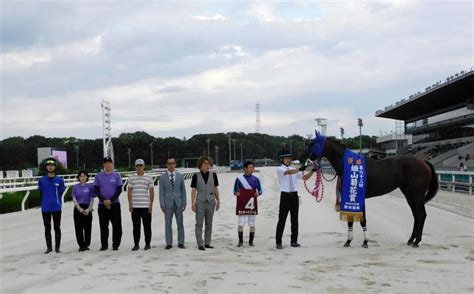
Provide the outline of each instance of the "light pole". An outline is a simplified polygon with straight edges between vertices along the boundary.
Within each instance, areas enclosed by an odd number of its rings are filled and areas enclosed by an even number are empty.
[[[148,145],[150,145],[151,151],[151,161],[150,159],[151,164],[151,168],[153,171],[153,143],[155,142],[152,142]]]
[[[128,167],[132,166],[131,165],[131,157],[130,159],[131,153],[131,148],[129,148],[127,149],[128,157]]]
[[[79,169],[79,145],[75,144],[77,145],[74,145],[74,148],[76,152],[76,168]]]
[[[236,148],[235,143],[236,145],[236,139],[233,139],[234,154],[234,160],[236,160]]]
[[[207,156],[210,157],[210,152],[209,145],[211,140],[208,138],[207,140],[206,138],[207,148]]]
[[[229,132],[228,136],[229,140],[228,142],[229,148],[229,167],[231,164],[231,160],[232,162],[231,155],[232,157],[231,152],[231,135]]]
[[[102,116],[103,138],[103,155],[104,157],[109,156],[114,160],[114,156],[112,140],[111,129],[111,110],[109,101],[101,100]]]
[[[215,150],[215,158],[216,166],[219,166],[219,157],[218,153],[219,149],[219,146],[216,145],[214,146]]]
[[[358,118],[358,124],[360,131],[359,141],[360,145],[360,154],[362,154],[362,131],[363,123],[362,118]]]

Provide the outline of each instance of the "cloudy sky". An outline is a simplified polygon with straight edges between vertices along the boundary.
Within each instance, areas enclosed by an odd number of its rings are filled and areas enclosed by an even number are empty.
[[[181,137],[195,134],[234,131],[251,132],[255,130],[255,105],[259,100],[261,108],[262,131],[273,135],[310,134],[315,127],[314,117],[323,117],[329,120],[328,134],[339,135],[339,127],[345,127],[347,136],[357,135],[357,117],[363,117],[365,125],[364,133],[375,135],[395,129],[394,121],[373,117],[376,111],[454,73],[471,68],[473,62],[473,1],[336,1],[242,2],[110,1],[0,1],[1,42],[0,47],[1,124],[0,137],[40,135],[97,138],[102,136],[100,100],[106,98],[112,105],[112,131],[114,135],[142,130],[159,137],[173,136]]]

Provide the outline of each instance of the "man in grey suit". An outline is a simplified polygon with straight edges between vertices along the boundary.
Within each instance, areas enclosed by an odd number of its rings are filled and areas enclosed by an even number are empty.
[[[165,227],[166,245],[165,249],[168,250],[172,248],[172,243],[173,239],[172,234],[172,220],[174,214],[175,216],[178,229],[178,248],[185,249],[184,243],[185,233],[184,235],[183,216],[183,212],[186,207],[186,192],[183,175],[176,171],[176,161],[173,157],[169,157],[166,164],[168,170],[159,177],[159,197],[161,209],[165,216]]]

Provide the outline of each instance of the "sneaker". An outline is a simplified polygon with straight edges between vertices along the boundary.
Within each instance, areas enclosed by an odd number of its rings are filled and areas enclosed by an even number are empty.
[[[178,248],[183,249],[185,249],[186,248],[184,244],[178,244]]]
[[[214,247],[210,245],[205,245],[205,248],[212,249],[214,249]]]
[[[283,246],[281,244],[277,244],[276,247],[276,249],[283,249]]]
[[[149,244],[145,246],[144,249],[145,250],[150,250],[151,248],[151,246]]]
[[[199,246],[198,249],[202,251],[205,251],[206,250],[204,246]]]
[[[52,252],[52,248],[47,248],[47,249],[44,253],[44,254],[48,254]]]
[[[132,251],[136,251],[139,250],[139,246],[137,245],[135,245],[132,249]]]
[[[292,242],[291,245],[291,247],[301,247],[301,245],[300,244],[296,242]]]

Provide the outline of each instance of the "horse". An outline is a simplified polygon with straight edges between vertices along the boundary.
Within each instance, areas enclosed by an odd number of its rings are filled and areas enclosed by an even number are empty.
[[[384,195],[398,188],[399,188],[404,195],[412,212],[414,220],[413,230],[410,237],[407,242],[407,245],[417,248],[422,239],[423,228],[427,214],[426,215],[425,204],[436,196],[439,186],[435,170],[431,163],[415,156],[407,155],[400,155],[393,157],[381,160],[366,158],[366,166],[365,168],[367,176],[366,193],[365,198],[370,198]],[[304,171],[307,159],[313,161],[325,157],[330,163],[338,176],[342,177],[344,168],[343,163],[343,157],[347,147],[333,139],[324,136],[316,132],[316,137],[303,152],[300,158],[302,165],[300,169]]]

